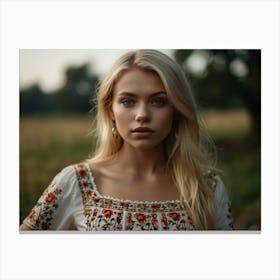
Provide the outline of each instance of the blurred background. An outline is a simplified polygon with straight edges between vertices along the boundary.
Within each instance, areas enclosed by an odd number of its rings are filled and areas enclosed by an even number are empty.
[[[20,62],[20,222],[27,216],[43,191],[48,185],[56,174],[65,166],[82,161],[90,156],[94,150],[95,141],[92,134],[94,114],[91,101],[94,96],[97,84],[118,57],[129,50],[20,50],[19,56]],[[261,76],[261,50],[159,50],[170,56],[181,65],[189,79],[199,105],[200,111],[206,126],[217,147],[218,157],[217,167],[222,170],[221,176],[227,187],[232,204],[232,212],[235,228],[239,230],[261,230],[261,224]]]

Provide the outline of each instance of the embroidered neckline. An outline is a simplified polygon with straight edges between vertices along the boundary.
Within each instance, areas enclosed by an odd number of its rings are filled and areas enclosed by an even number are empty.
[[[176,204],[182,205],[180,200],[174,200],[154,201],[146,201],[125,199],[119,198],[103,195],[100,193],[94,179],[94,177],[91,170],[88,162],[85,162],[81,164],[84,165],[86,169],[92,184],[94,188],[95,193],[97,198],[102,199],[106,199],[112,201],[114,201],[120,203],[126,203],[134,205],[155,205],[155,204],[159,205]]]

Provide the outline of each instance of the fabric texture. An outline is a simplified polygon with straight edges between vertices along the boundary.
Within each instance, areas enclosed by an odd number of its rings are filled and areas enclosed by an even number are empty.
[[[91,231],[102,231],[106,230],[115,231],[135,231],[150,230],[178,231],[196,230],[192,218],[187,212],[179,200],[165,201],[153,201],[155,202],[125,200],[104,196],[99,193],[88,163],[84,162],[64,168],[60,173],[56,175],[51,183],[45,190],[32,210],[23,223],[35,230],[68,230]],[[209,173],[208,175],[209,183],[214,192],[215,212],[215,221],[217,230],[232,230],[233,226],[228,197],[226,189],[220,177]]]

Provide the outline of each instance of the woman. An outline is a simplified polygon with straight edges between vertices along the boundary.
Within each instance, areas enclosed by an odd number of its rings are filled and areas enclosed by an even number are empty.
[[[140,50],[127,53],[118,59],[100,86],[97,96],[98,111],[96,120],[97,138],[97,147],[94,157],[84,162],[66,167],[52,181],[20,228],[22,230],[41,229],[46,230],[148,230],[209,230],[213,229],[226,230],[233,229],[227,193],[220,178],[214,174],[203,151],[201,135],[196,106],[189,85],[180,67],[169,57],[156,50]]]

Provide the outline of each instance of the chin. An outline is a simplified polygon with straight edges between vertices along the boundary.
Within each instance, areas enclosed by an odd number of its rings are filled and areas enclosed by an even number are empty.
[[[162,143],[160,142],[161,143],[157,143],[150,141],[144,140],[140,140],[135,143],[129,143],[130,145],[131,146],[137,149],[151,150],[154,149],[158,148]]]

